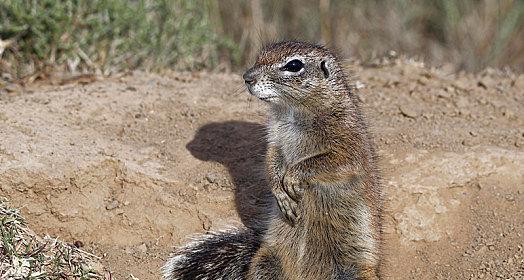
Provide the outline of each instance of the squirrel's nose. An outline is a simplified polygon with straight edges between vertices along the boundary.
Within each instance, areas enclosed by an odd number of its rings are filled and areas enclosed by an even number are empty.
[[[254,71],[250,70],[248,70],[243,74],[243,78],[246,84],[252,85],[256,83],[256,77]]]

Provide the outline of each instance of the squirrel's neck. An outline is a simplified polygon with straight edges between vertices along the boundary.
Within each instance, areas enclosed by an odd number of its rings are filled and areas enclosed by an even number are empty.
[[[341,121],[346,120],[349,110],[340,104],[329,104],[328,106],[324,106],[313,108],[303,108],[287,106],[286,105],[274,104],[271,108],[271,112],[270,121],[275,122],[284,123],[295,126],[304,128],[327,129],[332,129],[332,126],[339,126]]]

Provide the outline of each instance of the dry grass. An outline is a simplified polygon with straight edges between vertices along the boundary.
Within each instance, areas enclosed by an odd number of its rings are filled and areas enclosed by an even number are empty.
[[[524,71],[524,1],[518,0],[419,0],[371,0],[367,1],[351,0],[190,0],[2,0],[0,4],[0,70],[6,78],[21,77],[57,68],[74,73],[88,73],[109,74],[136,68],[149,70],[172,69],[183,70],[245,68],[262,45],[270,41],[285,39],[299,39],[324,43],[341,51],[345,55],[365,61],[371,61],[391,50],[421,59],[434,66],[451,63],[458,70],[478,71],[488,67],[500,68],[508,66],[518,71]]]
[[[28,229],[18,210],[9,207],[4,199],[0,199],[0,232],[1,236],[0,251],[0,279],[106,279],[110,278],[109,274],[105,275],[94,268],[98,266],[98,257],[85,252],[73,246],[47,236],[43,238],[36,236],[32,231]]]
[[[501,68],[508,65],[519,71],[524,70],[524,1],[514,0],[501,1],[491,0],[422,0],[418,1],[404,0],[383,1],[379,0],[360,1],[356,0],[290,0],[284,1],[270,0],[266,1],[258,0],[246,1],[222,0],[220,6],[225,33],[239,43],[240,52],[244,54],[243,60],[250,60],[263,42],[285,38],[295,38],[324,43],[339,50],[346,56],[354,57],[364,61],[370,61],[382,56],[391,50],[421,59],[434,66],[450,63],[456,66],[456,70],[480,71],[487,67]]]

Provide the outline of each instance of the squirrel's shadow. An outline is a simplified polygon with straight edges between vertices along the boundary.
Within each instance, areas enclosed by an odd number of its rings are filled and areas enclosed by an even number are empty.
[[[264,169],[264,157],[267,147],[266,141],[264,137],[264,126],[254,123],[239,121],[229,121],[218,123],[210,123],[203,126],[197,131],[194,138],[186,147],[192,155],[201,160],[218,162],[227,167],[235,187],[235,206],[240,218],[246,227],[264,229],[273,199],[265,178]]]

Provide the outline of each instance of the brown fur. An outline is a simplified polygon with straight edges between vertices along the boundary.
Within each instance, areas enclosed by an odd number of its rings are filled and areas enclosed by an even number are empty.
[[[268,128],[268,149],[266,161],[268,180],[276,199],[275,210],[262,243],[251,264],[247,279],[380,279],[379,267],[381,260],[381,228],[382,194],[376,163],[374,147],[361,113],[357,99],[351,91],[339,59],[324,47],[298,42],[284,42],[270,45],[262,51],[255,64],[244,76],[250,93],[271,103],[270,118]],[[282,67],[292,59],[298,59],[304,63],[304,69],[297,73],[285,72]]]

